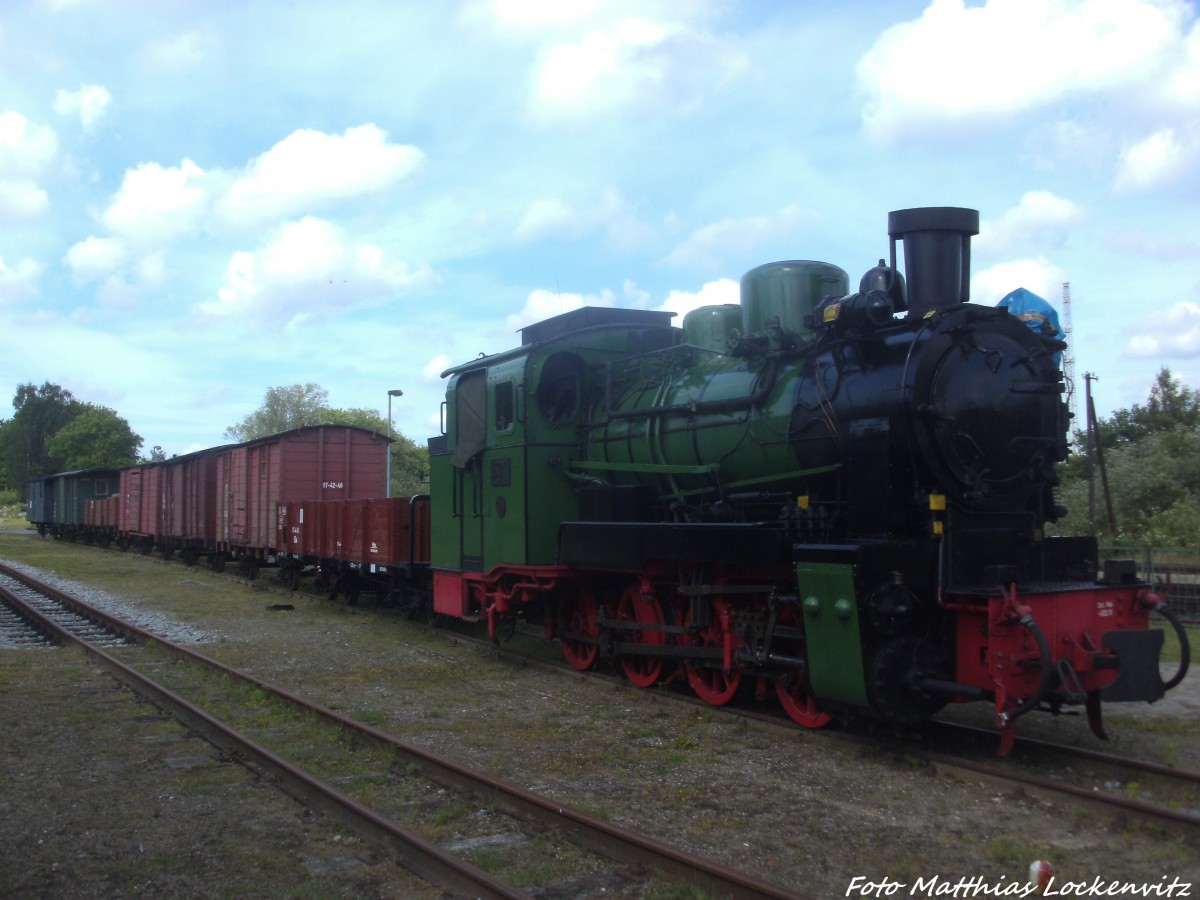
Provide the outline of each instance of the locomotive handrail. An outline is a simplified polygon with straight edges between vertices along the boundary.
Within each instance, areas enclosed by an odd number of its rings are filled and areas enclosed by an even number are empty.
[[[779,360],[773,356],[767,359],[766,365],[756,374],[755,379],[760,381],[759,387],[745,397],[734,397],[715,400],[690,402],[684,404],[662,405],[622,410],[615,406],[613,399],[613,361],[605,364],[605,413],[611,418],[626,418],[659,416],[675,414],[680,415],[689,415],[732,412],[753,407],[765,400],[775,386],[778,378]]]
[[[600,460],[570,460],[569,468],[585,471],[606,471],[647,474],[665,474],[704,475],[713,474],[719,471],[719,464],[714,463],[698,465],[678,465],[626,462],[612,462]]]

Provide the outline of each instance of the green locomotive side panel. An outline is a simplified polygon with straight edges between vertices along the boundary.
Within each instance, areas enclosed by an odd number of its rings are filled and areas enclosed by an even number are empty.
[[[802,562],[796,565],[797,585],[802,602],[806,652],[813,695],[818,699],[842,702],[861,707],[869,706],[863,661],[861,632],[854,582],[854,568],[852,564]]]
[[[436,439],[430,442],[431,546],[431,565],[438,568],[461,569],[461,519],[454,514],[454,484],[455,473],[451,465],[449,451],[438,452],[439,443],[444,448],[445,442]]]
[[[482,502],[480,511],[482,518],[483,572],[501,564],[522,565],[527,563],[526,534],[526,480],[524,447],[516,447],[487,451],[482,474]]]
[[[546,445],[528,447],[530,484],[528,501],[531,513],[528,528],[529,563],[540,565],[551,565],[557,562],[559,524],[564,521],[574,521],[580,519],[580,498],[578,482],[570,479],[566,471],[567,462],[572,453],[570,447]]]

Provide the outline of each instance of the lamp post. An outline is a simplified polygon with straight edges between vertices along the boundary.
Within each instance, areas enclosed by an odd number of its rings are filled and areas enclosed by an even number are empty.
[[[391,447],[392,425],[392,401],[393,397],[399,397],[403,395],[402,389],[390,389],[388,392],[388,427],[387,432],[388,442],[385,448],[385,459],[386,463],[385,470],[386,483],[385,496],[390,498],[391,494],[390,486],[391,476]]]

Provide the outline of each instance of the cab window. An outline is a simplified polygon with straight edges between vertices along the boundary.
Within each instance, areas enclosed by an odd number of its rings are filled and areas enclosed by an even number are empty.
[[[494,426],[496,433],[511,430],[514,424],[514,397],[513,382],[498,382],[495,387],[494,400]]]

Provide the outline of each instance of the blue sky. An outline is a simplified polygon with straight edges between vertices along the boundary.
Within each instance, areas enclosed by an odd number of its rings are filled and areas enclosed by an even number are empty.
[[[856,279],[887,251],[887,212],[914,206],[966,206],[981,210],[981,235],[974,241],[972,299],[989,304],[1022,285],[1058,305],[1064,280],[1071,283],[1076,375],[1094,371],[1100,414],[1144,400],[1161,365],[1200,388],[1200,33],[1194,4],[1172,0],[933,0],[929,2],[722,2],[718,0],[468,0],[442,3],[11,0],[0,9],[0,379],[6,402],[19,383],[51,381],[123,415],[150,446],[178,454],[222,442],[222,432],[259,406],[269,386],[317,382],[335,406],[386,409],[388,388],[405,390],[392,407],[398,429],[419,441],[436,431],[444,367],[516,345],[518,328],[587,303],[683,311],[708,302],[736,302],[740,275],[765,261],[800,258],[834,262]]]

